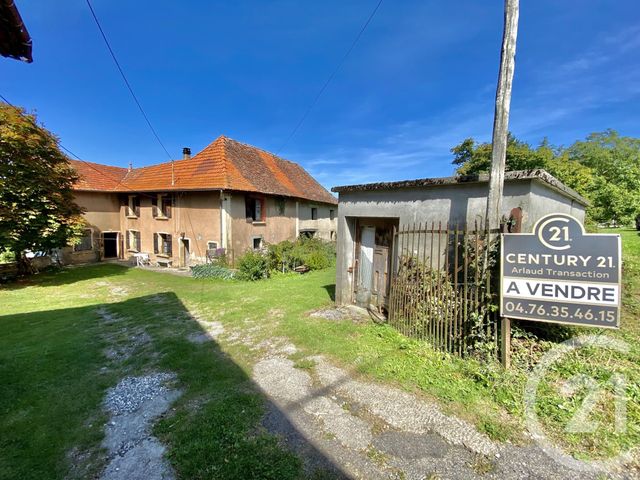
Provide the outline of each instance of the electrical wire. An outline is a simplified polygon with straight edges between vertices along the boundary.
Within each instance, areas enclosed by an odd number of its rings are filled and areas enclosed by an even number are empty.
[[[87,4],[108,50],[125,84],[151,131],[158,142],[170,160],[171,160],[171,156],[161,140],[160,139],[156,131],[153,127],[147,115],[132,88],[112,48],[93,8],[89,0],[85,0]]]
[[[384,0],[379,0],[355,38],[348,50],[347,50],[336,67],[329,76],[311,103],[307,108],[299,121],[284,142],[281,147],[277,150],[276,155],[279,155],[282,150],[286,147],[289,142],[295,135],[302,125],[314,107],[337,73],[351,53],[377,12],[383,1]]]

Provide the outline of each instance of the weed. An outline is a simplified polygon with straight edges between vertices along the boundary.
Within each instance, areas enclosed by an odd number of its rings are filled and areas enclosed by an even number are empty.
[[[491,472],[496,468],[493,461],[487,457],[482,455],[475,455],[473,462],[469,466],[479,475],[484,475]]]

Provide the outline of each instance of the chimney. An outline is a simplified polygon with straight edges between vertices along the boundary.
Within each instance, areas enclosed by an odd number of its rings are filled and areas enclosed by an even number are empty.
[[[186,160],[191,158],[191,149],[188,147],[184,147],[183,150],[183,160]]]

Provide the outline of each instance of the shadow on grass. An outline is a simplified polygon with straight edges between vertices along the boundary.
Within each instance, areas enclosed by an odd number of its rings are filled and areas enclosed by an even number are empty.
[[[336,285],[334,284],[330,284],[332,285],[324,285],[323,287],[326,291],[332,301],[335,302]]]
[[[254,479],[349,478],[292,423],[286,413],[264,397],[257,386],[192,316],[175,294],[171,292],[130,299],[122,302],[0,317],[0,432],[0,478],[28,478],[95,477],[107,463],[99,448],[106,418],[101,406],[106,391],[124,377],[143,375],[156,371],[176,372],[183,395],[174,403],[172,412],[156,424],[154,432],[168,447],[168,457],[181,478]],[[105,269],[115,276],[125,269],[116,265],[102,265],[75,273],[74,279],[105,276]],[[72,450],[80,454],[68,456]]]
[[[0,285],[0,289],[13,290],[35,285],[44,286],[59,286],[97,278],[107,278],[124,274],[130,268],[124,265],[112,263],[97,263],[89,265],[83,265],[59,267],[52,266],[38,273],[28,277],[23,277]]]

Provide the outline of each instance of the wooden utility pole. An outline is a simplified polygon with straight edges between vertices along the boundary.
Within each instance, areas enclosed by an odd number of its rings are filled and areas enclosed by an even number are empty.
[[[496,95],[494,121],[492,139],[492,162],[489,183],[489,189],[486,213],[486,222],[491,230],[500,226],[503,191],[509,116],[513,80],[515,65],[515,58],[519,11],[519,0],[505,0],[504,27],[500,65]]]
[[[519,0],[505,0],[504,26],[500,65],[496,95],[494,121],[492,139],[492,162],[489,183],[486,214],[486,224],[488,229],[495,229],[500,227],[504,181],[508,127],[513,78],[515,67],[515,58],[519,10]],[[511,338],[511,328],[510,319],[502,316],[501,323],[501,355],[502,365],[506,368],[510,368]],[[485,268],[488,263],[488,248],[485,257]]]

